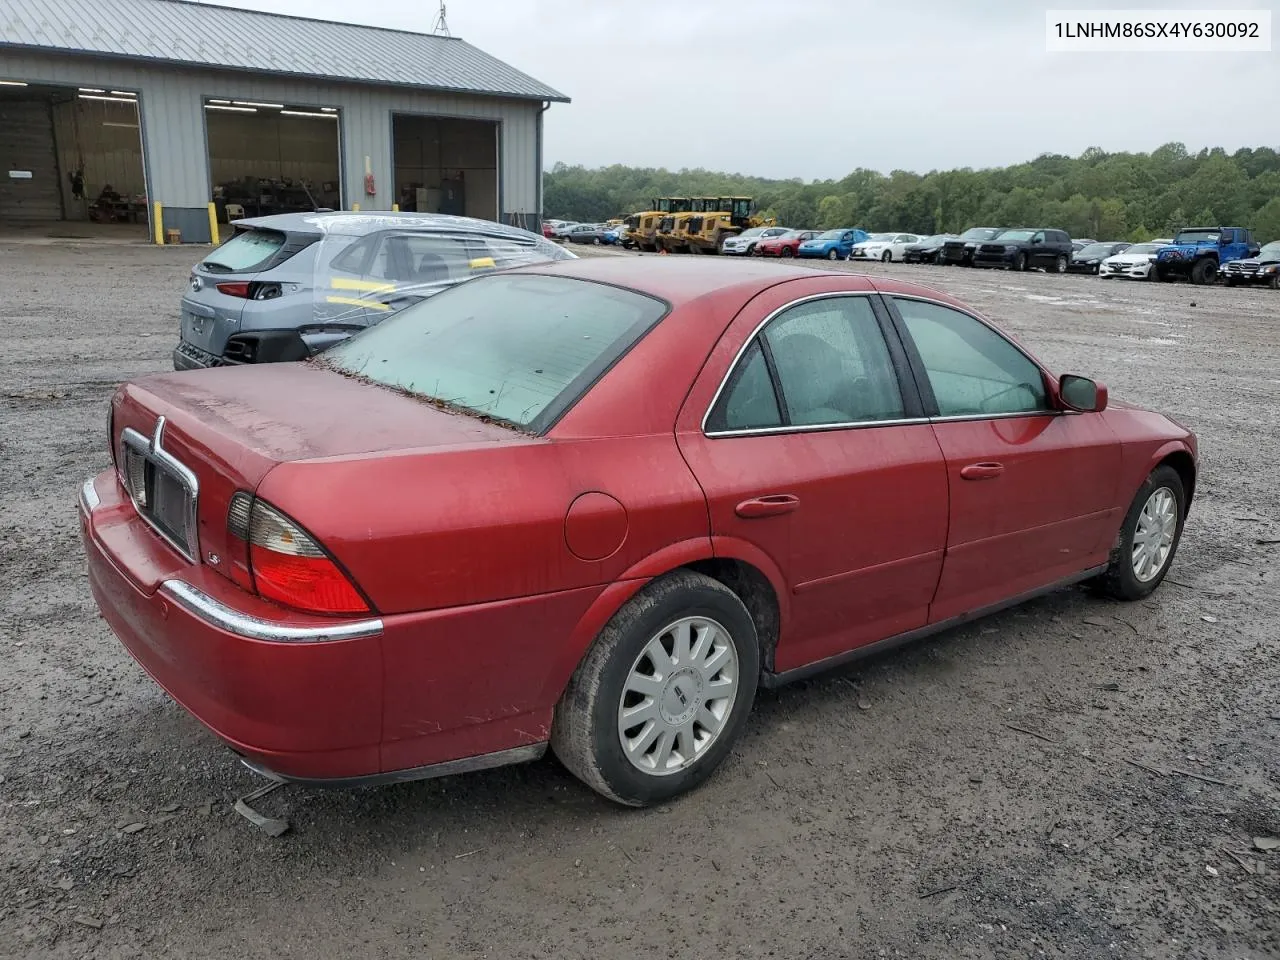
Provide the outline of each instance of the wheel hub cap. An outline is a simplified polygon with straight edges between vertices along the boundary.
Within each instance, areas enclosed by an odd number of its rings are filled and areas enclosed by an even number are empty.
[[[618,736],[625,756],[635,768],[652,775],[670,775],[688,767],[707,751],[727,725],[735,705],[738,682],[738,654],[732,638],[722,625],[705,617],[688,617],[669,624],[647,642],[627,676],[618,710]]]
[[[1162,572],[1169,560],[1177,533],[1177,501],[1169,487],[1161,487],[1151,494],[1142,508],[1134,534],[1131,561],[1135,577],[1142,582],[1149,582]]]

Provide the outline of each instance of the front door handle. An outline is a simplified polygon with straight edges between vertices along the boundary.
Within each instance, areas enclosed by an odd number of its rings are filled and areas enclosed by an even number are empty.
[[[798,508],[799,502],[798,498],[792,495],[779,494],[750,499],[736,505],[735,511],[738,516],[745,519],[760,518],[782,515],[793,511]]]
[[[1004,471],[1003,465],[996,462],[983,462],[964,466],[959,473],[964,480],[981,480],[999,477]]]

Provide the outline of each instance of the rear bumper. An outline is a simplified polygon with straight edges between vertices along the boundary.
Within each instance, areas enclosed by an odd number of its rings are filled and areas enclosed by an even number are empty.
[[[80,496],[80,524],[92,593],[102,615],[131,656],[175,700],[256,771],[283,780],[342,785],[433,777],[534,759],[546,748],[554,705],[581,653],[567,645],[572,632],[604,588],[588,587],[555,594],[419,612],[334,620],[292,612],[248,593],[205,564],[191,564],[166,545],[136,513],[112,470],[84,483]]]
[[[221,359],[209,353],[180,340],[179,345],[173,350],[172,357],[173,364],[176,371],[205,368],[222,365]]]
[[[240,755],[258,765],[297,777],[322,779],[379,773],[382,700],[381,620],[333,622],[291,615],[242,591],[220,575],[166,555],[164,546],[144,525],[122,495],[113,472],[86,482],[80,496],[80,524],[92,594],[106,621],[134,659],[170,696]]]

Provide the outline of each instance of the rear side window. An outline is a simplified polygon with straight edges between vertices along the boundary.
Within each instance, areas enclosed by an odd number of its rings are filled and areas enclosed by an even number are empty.
[[[729,383],[722,402],[718,403],[707,423],[708,432],[718,432],[768,428],[782,426],[782,418],[775,389],[759,341],[755,340],[742,357]]]
[[[709,433],[781,426],[827,426],[901,419],[904,414],[903,402],[889,351],[867,297],[830,297],[793,306],[771,321],[744,353],[706,424]],[[771,372],[782,392],[779,399]]]
[[[487,417],[540,434],[581,397],[599,377],[664,316],[667,304],[641,293],[577,279],[539,275],[508,274],[477,278],[446,290],[325,351],[317,362],[339,371],[455,408]]]
[[[286,234],[277,231],[250,229],[239,231],[202,261],[200,265],[210,272],[219,273],[251,272],[259,269],[280,251],[286,241]]]

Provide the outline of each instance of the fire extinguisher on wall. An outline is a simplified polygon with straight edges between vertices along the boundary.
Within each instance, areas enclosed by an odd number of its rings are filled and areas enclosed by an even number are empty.
[[[365,160],[364,191],[366,195],[371,197],[376,195],[376,181],[371,169],[370,157],[366,156]]]

